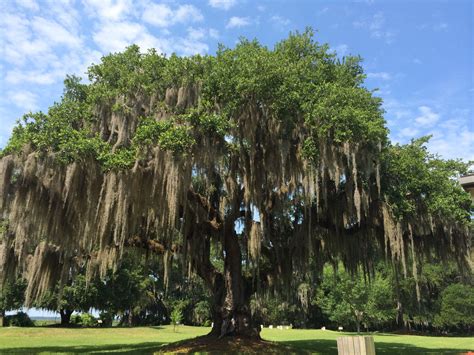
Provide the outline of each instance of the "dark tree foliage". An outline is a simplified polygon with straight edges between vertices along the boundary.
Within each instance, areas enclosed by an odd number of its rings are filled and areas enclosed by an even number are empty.
[[[4,326],[5,312],[7,311],[20,309],[24,302],[25,297],[26,281],[20,277],[15,280],[6,282],[0,289],[0,327]]]

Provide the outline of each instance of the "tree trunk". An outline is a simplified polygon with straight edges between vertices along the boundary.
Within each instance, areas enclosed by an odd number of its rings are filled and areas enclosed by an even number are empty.
[[[239,241],[234,229],[235,220],[240,217],[240,200],[234,201],[233,211],[227,215],[224,223],[224,218],[220,217],[218,211],[202,197],[191,190],[188,194],[190,205],[190,213],[195,213],[195,208],[203,208],[202,213],[208,214],[209,220],[196,225],[196,229],[188,231],[187,239],[192,246],[193,264],[198,275],[203,279],[213,295],[212,315],[213,325],[210,335],[216,337],[231,336],[259,338],[260,327],[255,326],[252,318],[250,308],[250,289],[246,288],[246,281],[242,274],[242,256]],[[219,272],[212,264],[210,260],[210,238],[211,234],[222,242],[224,257],[224,273]]]
[[[233,229],[227,228],[223,243],[224,251],[224,274],[218,272],[211,263],[208,254],[209,250],[204,243],[209,243],[209,240],[203,241],[205,254],[196,263],[197,273],[203,278],[213,295],[213,302],[211,311],[212,315],[213,325],[210,335],[214,337],[233,336],[260,338],[259,334],[260,328],[254,324],[251,314],[250,307],[250,297],[251,293],[246,290],[245,281],[242,274],[242,270],[240,245]]]
[[[5,322],[4,320],[5,318],[5,310],[1,309],[0,312],[0,327],[3,327]]]
[[[215,322],[213,332],[214,334],[220,330],[220,336],[231,335],[259,338],[259,328],[253,322],[250,307],[250,293],[246,288],[245,281],[242,274],[242,258],[239,241],[233,228],[234,224],[230,228],[226,228],[224,240],[224,251],[225,255],[224,262],[224,273],[225,297],[222,305],[220,314],[216,315],[221,318]],[[220,322],[220,329],[218,327]]]
[[[395,269],[395,285],[396,295],[397,309],[396,322],[397,324],[400,329],[406,329],[406,325],[404,321],[404,316],[403,318],[404,312],[403,305],[401,301],[400,287],[399,282],[399,278],[398,271],[399,270]]]
[[[72,310],[62,309],[59,311],[61,318],[61,324],[62,326],[66,326],[70,325],[70,319],[73,312]]]
[[[128,317],[127,322],[129,327],[132,327],[133,325],[133,315],[131,307],[128,314]]]

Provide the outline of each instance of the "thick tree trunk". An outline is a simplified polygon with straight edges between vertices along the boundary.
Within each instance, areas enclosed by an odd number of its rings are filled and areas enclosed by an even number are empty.
[[[213,334],[220,333],[220,337],[230,335],[259,338],[259,328],[253,323],[250,307],[250,292],[246,292],[245,286],[245,281],[242,274],[242,257],[239,243],[232,224],[232,228],[226,228],[224,240],[224,251],[225,255],[224,262],[224,275],[225,297],[220,308],[220,312],[216,314],[216,318],[214,323]]]
[[[62,309],[59,311],[61,319],[61,324],[62,326],[66,326],[70,325],[70,322],[71,316],[73,312],[72,310]]]
[[[210,262],[209,258],[205,257],[196,265],[198,274],[203,278],[213,295],[212,315],[213,325],[210,335],[214,337],[233,336],[250,337],[260,339],[259,333],[260,329],[253,321],[250,309],[250,293],[245,288],[245,281],[242,275],[241,257],[240,246],[235,234],[233,231],[224,238],[224,248],[225,256],[223,274],[217,271]]]
[[[189,231],[187,237],[198,250],[193,250],[193,263],[199,276],[203,278],[213,295],[212,315],[213,325],[210,335],[215,337],[232,336],[260,338],[259,334],[260,328],[253,323],[250,307],[250,290],[246,289],[246,283],[242,273],[242,256],[239,241],[234,229],[234,221],[240,217],[240,202],[236,201],[233,212],[228,214],[224,221],[215,208],[201,196],[191,191],[187,194],[191,205],[190,211],[195,211],[196,203],[203,208],[202,212],[208,214],[209,220],[196,225],[198,233],[194,230]],[[210,238],[211,234],[222,242],[224,257],[224,273],[217,271],[210,261]],[[200,241],[192,240],[199,237]]]
[[[0,312],[0,327],[3,327],[4,326],[5,314],[5,310],[1,309]]]

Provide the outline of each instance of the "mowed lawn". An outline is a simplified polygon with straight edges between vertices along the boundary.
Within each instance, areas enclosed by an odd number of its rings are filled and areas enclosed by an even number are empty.
[[[374,337],[376,352],[378,354],[454,354],[464,353],[470,350],[474,350],[474,337],[442,337],[426,336],[404,335],[382,333],[380,334],[370,334]],[[337,347],[336,338],[342,335],[358,335],[355,333],[344,333],[326,330],[304,330],[292,329],[288,330],[268,329],[264,329],[262,335],[266,340],[282,342],[296,349],[306,350],[316,354],[337,354]]]
[[[0,353],[56,353],[60,352],[75,353],[96,353],[109,352],[151,354],[159,349],[162,345],[207,334],[211,328],[180,326],[175,333],[170,325],[157,327],[84,329],[44,327],[28,328],[0,328]],[[414,336],[387,334],[375,334],[375,341],[377,354],[441,354],[448,353],[459,354],[474,349],[474,338],[464,337],[440,337]],[[262,333],[263,338],[270,341],[281,342],[294,348],[296,352],[322,354],[337,354],[336,340],[337,336],[354,334],[317,330],[290,330],[264,329]]]

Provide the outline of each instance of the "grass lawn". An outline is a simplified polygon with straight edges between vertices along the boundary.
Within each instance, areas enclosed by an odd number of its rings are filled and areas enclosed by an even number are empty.
[[[377,354],[442,354],[449,353],[456,354],[469,351],[474,349],[474,337],[438,337],[426,336],[404,335],[382,333],[380,334],[373,334]],[[320,330],[301,330],[293,329],[289,330],[265,329],[262,333],[263,338],[267,340],[282,342],[295,348],[309,351],[316,354],[337,354],[337,349],[336,338],[342,335],[357,335],[354,333],[342,333],[328,330],[324,331]]]
[[[157,327],[88,329],[69,329],[49,327],[23,328],[0,328],[0,353],[8,352],[31,353],[50,353],[65,352],[74,353],[97,352],[109,352],[151,354],[165,344],[207,334],[211,328],[180,326],[175,333],[170,325]],[[375,334],[375,341],[377,354],[427,354],[460,353],[474,350],[474,338],[462,337],[436,337],[381,334]],[[317,330],[290,330],[264,329],[262,333],[263,338],[270,341],[281,342],[292,347],[297,351],[324,354],[337,354],[336,339],[340,335],[351,334]]]
[[[209,332],[211,328],[180,326],[175,333],[172,326],[159,326],[157,327],[117,328],[91,328],[87,329],[75,328],[42,327],[24,328],[18,328],[14,327],[0,328],[0,355],[4,352],[33,353],[48,353],[67,352],[71,353],[106,352],[124,352],[149,353],[165,344],[204,335]]]

